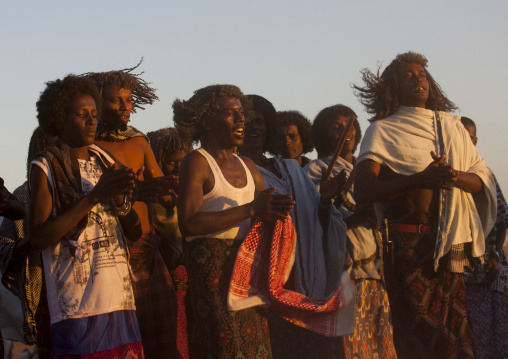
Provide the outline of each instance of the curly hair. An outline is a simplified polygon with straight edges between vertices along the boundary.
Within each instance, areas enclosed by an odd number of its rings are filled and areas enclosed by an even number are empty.
[[[189,142],[184,139],[176,128],[163,128],[156,131],[148,132],[147,135],[150,140],[151,147],[158,165],[161,169],[163,164],[168,162],[169,157],[176,152],[189,152],[192,148]]]
[[[172,106],[174,115],[173,120],[177,129],[184,138],[188,138],[192,143],[202,142],[206,140],[207,136],[207,132],[203,126],[205,122],[213,120],[217,115],[220,109],[219,102],[225,98],[237,98],[240,102],[245,113],[249,111],[251,107],[250,101],[247,98],[237,86],[225,84],[226,85],[212,85],[196,90],[191,98],[187,101],[176,99]]]
[[[132,111],[135,112],[137,108],[144,110],[146,105],[150,105],[159,99],[155,93],[156,89],[149,86],[151,84],[140,78],[140,77],[144,72],[137,74],[130,73],[139,67],[143,61],[143,57],[138,64],[131,68],[106,72],[90,72],[80,75],[92,79],[95,83],[101,95],[104,89],[110,87],[115,87],[127,89],[132,91],[133,103]]]
[[[312,141],[311,132],[312,126],[310,122],[303,114],[298,111],[278,111],[277,116],[279,129],[289,125],[294,125],[297,127],[299,135],[301,139],[303,149],[302,154],[310,152],[314,149],[314,145]]]
[[[457,106],[447,98],[439,85],[426,69],[428,61],[424,55],[413,52],[407,52],[402,54],[398,54],[394,60],[388,65],[379,77],[379,73],[381,66],[378,65],[377,75],[365,68],[361,70],[362,79],[365,85],[364,87],[352,84],[352,87],[361,104],[365,107],[366,112],[373,115],[370,122],[385,118],[393,114],[400,105],[399,99],[398,76],[398,72],[401,66],[414,63],[422,66],[425,71],[429,85],[429,96],[426,103],[426,108],[435,111],[444,111],[451,112],[457,109]]]
[[[312,126],[312,138],[316,148],[319,157],[324,157],[335,151],[335,148],[328,142],[329,127],[332,121],[338,119],[339,116],[351,117],[352,115],[355,119],[353,125],[356,131],[355,144],[353,151],[354,154],[361,140],[362,136],[361,128],[356,113],[350,108],[341,104],[337,104],[323,109],[320,111],[314,120]]]
[[[69,109],[70,103],[75,96],[80,95],[88,95],[93,97],[96,105],[98,118],[101,114],[101,97],[93,81],[89,79],[71,74],[60,80],[50,81],[46,83],[46,89],[40,95],[39,99],[36,104],[37,112],[37,118],[42,131],[51,136],[58,136],[65,121],[65,118]]]
[[[277,117],[277,112],[275,108],[271,102],[265,98],[258,95],[252,94],[246,96],[250,101],[252,105],[251,112],[259,112],[263,116],[265,120],[266,132],[266,136],[265,141],[263,145],[263,152],[267,152],[273,155],[277,154],[275,146],[277,138],[277,128],[278,124]]]

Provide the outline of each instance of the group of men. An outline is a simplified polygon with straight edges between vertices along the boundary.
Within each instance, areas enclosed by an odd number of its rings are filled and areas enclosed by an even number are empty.
[[[373,117],[361,144],[359,158],[352,158],[361,136],[355,113],[349,109],[333,115],[325,138],[317,138],[338,145],[336,156],[329,150],[319,154],[320,160],[291,162],[265,159],[262,151],[278,146],[264,141],[256,158],[242,155],[254,152],[256,133],[249,133],[247,121],[264,128],[267,116],[256,103],[260,96],[245,96],[236,85],[214,85],[197,90],[190,99],[173,102],[174,122],[182,141],[202,146],[184,157],[178,175],[164,173],[147,136],[128,124],[132,112],[158,99],[153,89],[130,69],[106,72],[93,72],[49,82],[36,105],[40,130],[37,151],[30,151],[23,199],[2,190],[0,210],[6,218],[0,231],[0,268],[3,284],[22,300],[24,340],[37,345],[42,358],[273,358],[278,339],[295,333],[310,350],[288,353],[286,357],[308,357],[314,352],[331,357],[440,358],[508,357],[505,301],[500,302],[497,326],[488,337],[468,307],[468,301],[493,281],[505,257],[499,254],[504,236],[497,234],[494,247],[487,241],[495,224],[500,234],[506,233],[506,202],[459,116],[449,113],[456,109],[428,72],[426,58],[412,52],[398,55],[380,76],[363,70],[364,86],[353,86],[360,101]],[[185,350],[177,346],[177,300],[166,258],[158,251],[163,237],[155,228],[153,202],[177,216],[187,277]],[[363,268],[372,280],[367,293],[388,293],[386,317],[358,319],[373,295],[361,296],[367,288],[357,286],[355,325],[351,316],[336,314],[346,311],[351,280],[343,273],[347,239],[349,244],[379,249],[351,265]],[[352,229],[366,225],[346,218],[362,208],[373,208],[368,242]],[[303,336],[289,329],[288,334],[272,332],[283,329],[260,307],[272,304],[269,312],[303,331]],[[464,279],[470,269],[480,266],[488,273],[468,289]],[[272,130],[285,133],[271,139],[295,139],[299,134],[282,125]],[[338,347],[318,338],[349,335],[351,340]],[[344,169],[333,172],[331,181],[324,173],[340,156]],[[281,122],[290,127],[289,113],[280,113]],[[290,151],[269,151],[289,158]],[[310,205],[297,204],[304,196]],[[377,296],[372,307],[382,307]]]

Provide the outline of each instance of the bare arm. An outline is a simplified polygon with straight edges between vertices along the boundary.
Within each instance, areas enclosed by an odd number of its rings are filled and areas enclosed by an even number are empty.
[[[355,198],[358,203],[363,203],[382,202],[391,200],[412,190],[423,189],[452,188],[449,184],[456,184],[458,175],[458,172],[453,170],[449,165],[444,164],[445,155],[436,158],[432,152],[434,160],[422,171],[408,176],[402,176],[394,179],[383,181],[378,180],[381,169],[381,165],[372,160],[368,159],[363,161],[358,164],[358,170],[355,185]]]
[[[75,226],[96,204],[105,200],[111,197],[125,194],[134,186],[133,175],[132,171],[124,169],[109,172],[102,175],[99,181],[92,191],[86,196],[74,204],[70,209],[54,218],[50,218],[52,210],[52,192],[45,173],[35,165],[31,173],[30,188],[31,186],[31,195],[30,218],[29,226],[31,235],[30,238],[30,244],[34,250],[40,251],[57,242]]]
[[[260,173],[254,165],[245,161],[251,171],[256,187],[256,197],[254,201],[243,205],[218,212],[209,212],[201,211],[204,193],[203,188],[210,174],[209,166],[205,158],[197,152],[193,152],[185,157],[181,165],[179,175],[181,180],[179,192],[178,213],[180,230],[184,236],[204,235],[221,231],[231,227],[238,223],[255,216],[272,216],[282,219],[286,218],[281,212],[292,208],[293,203],[290,196],[279,196],[275,198],[271,194],[274,189],[266,189]]]
[[[473,173],[469,173],[460,171],[456,171],[457,175],[455,186],[467,192],[471,193],[475,193],[480,192],[483,188],[483,183],[479,177],[479,176]]]

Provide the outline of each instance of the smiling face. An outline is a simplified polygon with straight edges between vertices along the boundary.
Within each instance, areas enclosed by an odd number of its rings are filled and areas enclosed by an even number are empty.
[[[109,111],[116,111],[119,116],[120,116],[122,121],[126,124],[130,121],[130,116],[133,106],[133,100],[132,93],[131,89],[119,88],[116,86],[111,87],[105,87],[102,92],[103,104],[103,112],[107,113]]]
[[[265,118],[262,113],[256,111],[252,111],[249,116],[249,120],[245,123],[245,136],[243,145],[242,150],[257,151],[263,152],[263,149],[266,138],[266,122]]]
[[[232,98],[224,98],[219,101],[219,110],[216,116],[212,121],[205,124],[205,130],[207,130],[208,134],[209,143],[218,148],[231,148],[238,147],[243,145],[245,125],[245,119],[242,106],[239,99],[230,97]]]
[[[342,134],[345,130],[349,117],[345,116],[339,116],[339,117],[331,121],[328,127],[328,139],[330,147],[334,152],[338,144],[340,138]],[[352,125],[349,131],[345,142],[340,155],[342,157],[349,154],[352,154],[355,148],[356,142],[356,130],[354,125]]]
[[[280,149],[279,151],[283,158],[296,159],[301,164],[301,157],[303,150],[303,146],[299,132],[297,126],[293,124],[289,124],[281,128],[279,139],[279,145]]]
[[[60,135],[67,143],[72,148],[86,147],[94,143],[97,123],[97,111],[95,102],[92,96],[88,95],[76,95],[70,102],[65,121],[61,130]]]
[[[425,105],[429,96],[429,85],[425,70],[422,65],[414,63],[400,65],[401,66],[398,71],[399,102],[401,106],[405,106],[425,108]]]

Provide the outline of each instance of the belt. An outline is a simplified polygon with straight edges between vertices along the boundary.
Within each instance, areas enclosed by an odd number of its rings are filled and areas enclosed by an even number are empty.
[[[421,224],[409,224],[395,223],[391,223],[391,229],[395,231],[423,234],[430,233],[437,233],[437,231],[433,226]]]

